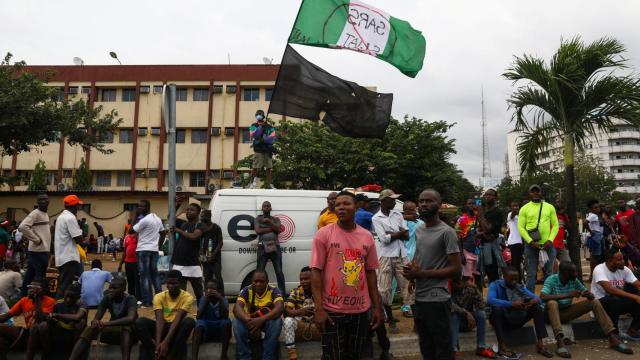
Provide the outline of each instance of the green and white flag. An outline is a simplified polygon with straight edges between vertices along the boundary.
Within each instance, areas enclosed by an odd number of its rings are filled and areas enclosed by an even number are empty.
[[[390,63],[396,67],[407,76],[415,77],[422,67],[425,54],[426,42],[420,31],[416,30],[407,22],[393,17],[381,10],[356,0],[303,0],[300,10],[289,39],[289,43],[354,50],[374,56]]]

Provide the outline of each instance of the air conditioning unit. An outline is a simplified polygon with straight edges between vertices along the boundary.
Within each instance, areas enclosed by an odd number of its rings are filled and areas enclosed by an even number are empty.
[[[211,91],[215,94],[221,94],[223,91],[223,85],[213,85]]]
[[[84,94],[91,94],[91,87],[89,86],[84,86],[86,87],[81,87],[81,93]]]
[[[176,188],[176,192],[180,192],[184,191],[183,188],[184,187],[180,185],[176,185],[175,190]]]
[[[159,128],[151,128],[151,135],[156,136],[160,135],[161,133],[161,129]]]
[[[154,85],[153,88],[153,93],[156,94],[161,94],[163,89],[163,85]]]
[[[150,92],[150,86],[141,86],[140,89],[140,93],[143,94],[149,94]]]
[[[219,127],[212,127],[211,130],[211,136],[220,136],[221,134],[221,128]]]
[[[79,93],[78,89],[79,91],[78,87],[69,87],[69,94],[77,94]]]
[[[63,183],[58,183],[56,186],[58,191],[66,191],[67,189],[67,185]]]
[[[234,134],[234,128],[225,128],[225,136],[233,136]]]
[[[233,177],[233,172],[231,171],[224,171],[223,174],[223,178],[226,179],[232,179]]]
[[[147,136],[148,128],[138,128],[138,136]]]
[[[237,86],[233,85],[227,85],[226,90],[227,94],[235,94],[237,90]]]

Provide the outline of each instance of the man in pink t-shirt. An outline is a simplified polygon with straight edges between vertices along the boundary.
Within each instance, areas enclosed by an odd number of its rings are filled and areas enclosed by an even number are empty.
[[[364,340],[369,333],[369,325],[373,330],[380,325],[382,314],[378,294],[376,272],[378,261],[375,244],[371,233],[355,223],[356,202],[353,193],[343,191],[338,194],[335,204],[335,211],[338,218],[338,222],[326,226],[318,230],[313,241],[311,260],[312,274],[311,285],[316,312],[314,320],[322,335],[323,359],[359,358]],[[373,303],[373,315],[371,321],[368,320],[368,311]]]

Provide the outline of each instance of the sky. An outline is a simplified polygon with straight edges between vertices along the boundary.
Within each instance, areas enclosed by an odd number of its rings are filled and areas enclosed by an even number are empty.
[[[529,54],[549,59],[559,46],[561,39],[579,35],[587,42],[606,36],[615,37],[627,46],[629,65],[640,69],[640,32],[637,25],[640,17],[640,2],[629,0],[604,1],[596,0],[483,1],[465,0],[438,1],[414,0],[366,0],[368,4],[375,6],[398,18],[408,21],[426,37],[427,47],[424,67],[415,79],[409,78],[387,63],[366,55],[346,50],[335,50],[295,46],[303,56],[336,76],[367,86],[375,86],[379,92],[394,92],[393,117],[401,118],[408,114],[429,121],[443,120],[455,124],[447,135],[456,140],[457,154],[451,159],[471,182],[477,185],[482,172],[481,88],[484,92],[492,176],[502,177],[505,170],[506,134],[514,127],[510,124],[511,114],[506,101],[515,86],[501,77],[516,55]],[[279,64],[301,0],[189,1],[130,1],[115,0],[100,2],[63,0],[51,1],[0,1],[0,53],[14,53],[14,60],[23,60],[32,65],[71,65],[73,57],[81,57],[87,65],[117,64],[107,53],[115,51],[123,64],[227,64],[260,64],[265,56]]]

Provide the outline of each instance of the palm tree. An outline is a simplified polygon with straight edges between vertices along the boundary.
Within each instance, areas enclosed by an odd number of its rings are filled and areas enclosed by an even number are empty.
[[[561,45],[548,64],[540,58],[525,54],[521,57],[514,57],[513,65],[502,75],[505,79],[513,81],[516,88],[507,101],[513,112],[512,121],[515,125],[515,131],[521,134],[517,148],[518,158],[523,172],[529,174],[535,172],[537,158],[556,141],[562,141],[565,172],[565,196],[569,218],[569,251],[572,260],[581,274],[580,249],[576,218],[574,160],[576,150],[583,150],[587,139],[596,137],[598,131],[606,134],[614,125],[614,118],[636,127],[640,126],[640,81],[628,68],[626,60],[622,55],[626,50],[623,44],[615,39],[606,37],[586,45],[579,36],[568,40],[561,40]]]

